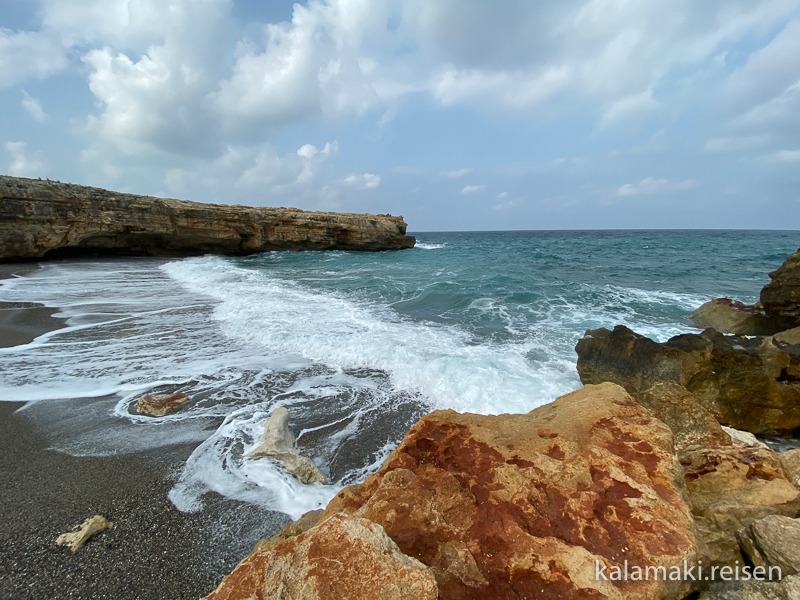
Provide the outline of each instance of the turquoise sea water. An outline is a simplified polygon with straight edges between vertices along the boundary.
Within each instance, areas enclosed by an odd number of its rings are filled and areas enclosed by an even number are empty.
[[[200,257],[169,261],[150,259],[91,260],[47,263],[26,276],[0,282],[0,301],[40,302],[58,309],[66,327],[23,346],[0,350],[0,399],[30,401],[26,411],[50,435],[55,449],[74,454],[112,454],[185,442],[198,444],[170,495],[183,510],[201,510],[204,494],[214,492],[296,516],[327,501],[339,489],[373,471],[418,416],[437,407],[486,413],[525,412],[579,386],[573,346],[587,328],[624,324],[659,341],[692,329],[688,314],[707,299],[724,295],[753,303],[772,270],[800,245],[798,232],[724,231],[565,232],[419,233],[416,249],[382,253],[327,252],[269,253],[242,258]],[[278,405],[288,406],[299,445],[333,480],[333,486],[301,485],[269,461],[242,458],[258,441],[264,419]],[[189,392],[194,402],[181,413],[155,420],[135,415],[130,406],[142,392],[177,390]]]

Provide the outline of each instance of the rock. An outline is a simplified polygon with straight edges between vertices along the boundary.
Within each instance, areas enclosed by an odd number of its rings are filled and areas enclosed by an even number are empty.
[[[795,326],[800,326],[800,249],[791,254],[779,268],[769,274],[771,281],[761,290],[760,301],[767,315],[788,320]]]
[[[785,345],[800,345],[800,326],[777,333],[773,337],[773,342]]]
[[[137,399],[135,403],[135,407],[138,412],[144,415],[156,417],[164,416],[178,411],[184,404],[188,403],[190,399],[185,393],[179,392],[175,392],[170,394],[146,394]]]
[[[299,454],[294,448],[295,439],[288,427],[289,413],[285,407],[277,407],[272,413],[266,423],[264,433],[260,445],[247,454],[247,458],[269,457],[281,462],[288,472],[294,475],[305,484],[316,482],[327,483],[327,479],[313,463],[310,459]]]
[[[700,596],[698,600],[797,600],[800,596],[800,574],[783,578],[781,581],[738,581],[718,582],[713,584]]]
[[[789,481],[793,483],[796,487],[800,488],[800,448],[789,450],[779,455],[780,462],[785,474]]]
[[[436,581],[431,571],[418,561],[402,553],[381,526],[362,518],[339,514],[331,516],[317,526],[272,545],[258,547],[235,568],[206,600],[242,600],[254,598],[277,600],[360,600],[370,598],[385,600],[435,600],[438,595]]]
[[[691,393],[678,383],[670,381],[656,381],[652,386],[638,394],[638,402],[652,411],[657,418],[665,423],[672,430],[675,449],[680,454],[684,449],[697,446],[712,447],[731,444],[730,438],[711,413],[700,405]]]
[[[754,566],[775,567],[779,568],[782,576],[793,575],[800,572],[800,519],[777,515],[771,515],[755,521],[737,533],[742,547]]]
[[[759,440],[751,433],[724,426],[722,426],[722,430],[729,435],[732,444],[738,446],[743,447],[760,448],[769,449],[768,445]]]
[[[378,471],[361,484],[344,489],[327,506],[323,520],[343,512],[380,524],[404,553],[421,561],[435,574],[441,599],[568,598],[683,598],[691,589],[691,581],[606,581],[604,576],[627,561],[632,565],[673,567],[696,560],[696,543],[680,467],[673,454],[672,432],[617,385],[604,384],[582,388],[528,414],[488,416],[441,411],[431,413],[416,423]]]
[[[385,215],[313,212],[284,208],[251,207],[202,203],[117,193],[96,188],[0,175],[0,261],[8,261],[91,254],[186,255],[211,253],[242,255],[271,250],[383,250],[413,247],[415,238],[405,235],[406,225],[402,218]]]
[[[690,392],[697,402],[721,424],[756,433],[792,431],[800,426],[800,347],[776,342],[770,337],[749,338],[722,334],[710,329],[698,334],[678,335],[663,343],[657,343],[623,326],[616,326],[613,331],[602,329],[589,330],[576,346],[578,357],[577,369],[584,384],[612,381],[621,385],[638,400],[653,406],[643,393],[659,381],[675,382]]]
[[[95,515],[86,519],[82,524],[74,526],[71,531],[62,534],[57,538],[56,543],[58,545],[68,546],[72,552],[75,552],[84,546],[89,539],[100,533],[113,527],[113,523],[109,521],[104,517],[100,515]]]
[[[689,449],[681,454],[681,463],[684,469],[684,476],[705,564],[728,565],[743,564],[735,532],[768,515],[780,515],[795,516],[800,510],[800,491],[789,482],[784,475],[776,453],[768,449],[731,446],[726,447]]]
[[[691,314],[692,324],[701,329],[712,328],[720,332],[752,336],[772,335],[784,329],[786,324],[783,320],[768,317],[761,307],[744,304],[738,301],[725,298],[718,298],[705,303]]]

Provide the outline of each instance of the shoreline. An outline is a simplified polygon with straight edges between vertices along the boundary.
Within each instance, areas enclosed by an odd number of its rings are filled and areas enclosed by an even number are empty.
[[[0,598],[100,598],[156,600],[164,597],[194,600],[211,592],[225,575],[250,551],[260,538],[268,537],[287,523],[288,517],[209,493],[203,510],[194,514],[178,512],[167,496],[183,465],[197,444],[187,443],[117,456],[72,456],[50,449],[48,440],[21,409],[26,403],[0,400],[0,477],[4,482],[0,494]],[[64,327],[64,321],[53,316],[58,310],[33,303],[0,302],[0,348],[29,343],[40,335]],[[74,554],[55,544],[56,537],[93,514],[102,514],[114,523],[114,527],[89,541],[86,546]],[[0,265],[0,280],[35,270],[37,264]]]
[[[49,450],[46,441],[19,409],[23,403],[0,402],[0,475],[5,483],[0,490],[0,557],[0,598],[46,598],[196,599],[211,592],[222,578],[248,553],[259,539],[269,536],[286,523],[260,508],[216,496],[206,499],[206,507],[199,513],[181,513],[167,497],[175,476],[196,445],[185,444],[119,456],[75,457]],[[90,540],[85,547],[75,553],[54,544],[57,536],[96,513],[114,522],[113,528]]]

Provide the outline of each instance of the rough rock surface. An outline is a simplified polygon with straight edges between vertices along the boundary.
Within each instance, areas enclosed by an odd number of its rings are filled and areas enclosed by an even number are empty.
[[[295,440],[288,426],[289,420],[289,411],[284,407],[276,407],[266,422],[261,444],[246,455],[250,458],[269,457],[281,462],[288,472],[294,475],[304,483],[320,482],[327,483],[327,479],[319,470],[310,459],[299,454],[294,448]]]
[[[695,560],[696,545],[680,469],[672,450],[672,432],[617,385],[605,384],[583,388],[527,414],[488,416],[441,411],[432,412],[416,423],[379,471],[362,484],[343,489],[328,505],[323,520],[343,511],[380,524],[403,552],[427,565],[436,576],[440,598],[503,599],[532,598],[683,598],[691,583],[671,581],[608,581],[597,577],[596,569],[619,567],[626,559],[632,564],[670,567]]]
[[[637,395],[638,402],[652,411],[657,418],[672,429],[675,449],[679,453],[685,449],[697,446],[712,447],[731,444],[730,436],[719,424],[712,414],[698,403],[692,394],[678,383],[671,381],[657,381]]]
[[[170,394],[146,394],[137,399],[135,403],[136,410],[140,413],[148,416],[159,417],[176,412],[184,405],[189,402],[190,398],[185,393],[179,392],[175,392]]]
[[[765,567],[778,567],[783,576],[792,575],[800,572],[800,519],[777,515],[772,515],[758,520],[737,533],[742,547],[754,565]]]
[[[796,326],[800,325],[800,248],[788,257],[778,269],[770,273],[771,282],[761,290],[760,301],[767,315],[790,320]]]
[[[800,448],[786,451],[780,455],[780,462],[787,477],[794,485],[800,488]]]
[[[212,253],[242,255],[271,250],[384,250],[413,247],[415,239],[406,235],[406,225],[402,218],[385,215],[313,212],[284,208],[250,207],[202,203],[116,193],[96,188],[38,180],[0,176],[0,261],[45,258],[55,256],[90,254],[181,255]]]
[[[723,431],[730,436],[731,442],[734,445],[742,447],[760,448],[769,449],[768,445],[756,438],[756,436],[749,432],[739,430],[725,426],[721,426]]]
[[[762,581],[742,581],[720,582],[712,584],[699,598],[699,600],[797,600],[800,596],[800,575],[785,577],[780,582]]]
[[[691,319],[694,325],[701,329],[712,328],[723,333],[730,333],[738,335],[772,335],[786,328],[787,324],[783,319],[776,319],[767,316],[762,308],[726,298],[717,298],[703,304],[691,314]]]
[[[79,525],[74,526],[71,531],[62,534],[56,539],[56,544],[69,547],[72,552],[75,552],[84,546],[89,539],[102,532],[112,528],[113,524],[101,515],[95,515],[86,519]]]
[[[743,447],[731,445],[726,447],[689,449],[681,454],[681,462],[703,557],[705,564],[734,565],[737,560],[743,564],[736,532],[763,517],[775,514],[795,517],[800,511],[800,491],[787,480],[781,468],[777,454],[769,449]]]
[[[273,544],[260,545],[229,574],[206,600],[361,600],[369,598],[384,600],[435,600],[438,596],[436,581],[431,571],[418,561],[403,554],[380,526],[365,519],[339,514],[330,517],[317,526]]]
[[[792,431],[800,426],[800,346],[777,342],[772,338],[748,338],[722,334],[710,329],[698,334],[678,335],[663,343],[657,343],[623,326],[616,326],[612,332],[604,328],[587,331],[576,347],[578,358],[577,366],[581,379],[585,384],[609,381],[620,384],[639,400],[654,408],[652,401],[646,398],[644,392],[660,381],[673,381],[691,393],[699,405],[708,411],[719,423],[755,433]]]

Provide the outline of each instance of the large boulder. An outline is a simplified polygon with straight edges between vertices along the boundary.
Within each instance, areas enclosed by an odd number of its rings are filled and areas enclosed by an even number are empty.
[[[800,249],[791,254],[779,268],[769,274],[771,281],[761,290],[760,301],[767,315],[788,320],[795,326],[800,326]]]
[[[92,254],[191,255],[210,253],[242,255],[272,250],[386,250],[412,247],[416,239],[406,235],[406,225],[401,216],[302,211],[297,209],[202,203],[118,193],[96,188],[49,181],[0,176],[0,262],[8,261]]]
[[[289,428],[289,411],[284,407],[276,407],[266,422],[261,443],[247,454],[247,458],[269,457],[279,462],[290,473],[306,484],[315,482],[328,483],[327,479],[310,459],[299,454],[295,447],[295,439]]]
[[[800,489],[800,447],[786,451],[780,455],[780,461],[787,478],[796,486]]]
[[[616,326],[612,332],[604,328],[587,331],[576,347],[578,358],[577,369],[584,384],[608,381],[620,384],[636,398],[658,412],[656,405],[657,396],[647,397],[646,392],[658,382],[666,381],[676,383],[692,394],[695,400],[721,424],[756,433],[792,431],[800,426],[800,346],[768,337],[749,338],[722,334],[710,329],[698,334],[678,335],[663,343],[657,343],[623,326]]]
[[[768,515],[781,515],[793,517],[800,513],[800,492],[785,476],[776,453],[768,449],[731,445],[725,447],[688,449],[681,454],[681,462],[701,550],[705,564],[726,565],[744,564],[735,532],[748,526],[755,521]]]
[[[696,561],[697,548],[680,465],[674,456],[671,431],[616,384],[584,387],[528,414],[486,416],[439,410],[420,419],[380,469],[362,484],[343,489],[321,514],[308,515],[295,527],[260,545],[221,585],[211,597],[215,600],[242,598],[316,598],[316,591],[303,596],[287,582],[308,576],[327,583],[352,575],[357,583],[362,562],[371,565],[373,549],[369,546],[334,545],[315,551],[302,549],[330,526],[330,538],[345,537],[342,524],[353,522],[363,529],[380,526],[403,554],[424,564],[435,579],[440,599],[595,598],[684,598],[694,583],[665,577],[620,577],[624,570],[652,568],[671,574]],[[384,585],[406,590],[400,575],[387,573]],[[397,597],[364,589],[363,598]],[[412,576],[420,580],[424,576],[416,569]]]
[[[659,579],[616,581],[610,579],[624,564],[672,569],[696,558],[696,544],[680,468],[674,456],[671,431],[617,385],[588,386],[526,414],[490,416],[437,411],[420,419],[378,472],[361,484],[344,489],[330,503],[322,519],[343,512],[380,524],[403,552],[427,565],[436,577],[441,598],[507,599],[516,598],[683,598],[692,583]]]
[[[261,544],[224,579],[215,591],[207,596],[206,600],[361,600],[368,598],[387,600],[435,600],[438,596],[436,581],[430,570],[417,560],[403,554],[380,526],[362,518],[339,514],[332,516],[316,526],[272,544]]]
[[[712,328],[723,333],[730,333],[738,335],[772,335],[785,329],[787,324],[783,319],[770,317],[766,315],[763,308],[759,306],[746,305],[739,301],[723,298],[717,298],[703,304],[691,314],[691,319],[694,325],[701,329]]]

